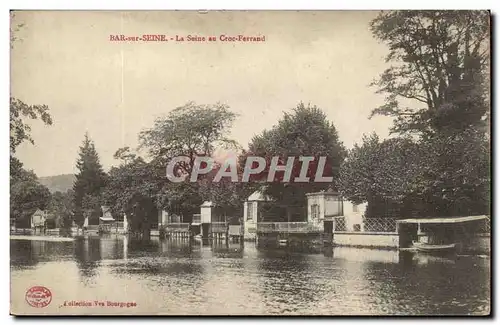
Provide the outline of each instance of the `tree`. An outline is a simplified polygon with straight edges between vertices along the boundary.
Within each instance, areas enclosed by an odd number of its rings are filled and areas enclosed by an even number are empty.
[[[51,200],[48,208],[49,212],[56,216],[56,226],[63,229],[67,229],[71,228],[73,220],[73,213],[74,207],[73,202],[74,194],[72,190],[68,190],[67,192],[62,192],[58,191],[52,194]]]
[[[190,164],[180,166],[189,173],[193,165],[195,158],[199,156],[212,156],[216,148],[233,148],[238,146],[236,142],[227,138],[227,133],[237,115],[230,111],[228,106],[223,104],[207,105],[198,105],[194,102],[190,102],[185,105],[175,109],[165,118],[158,118],[155,122],[153,128],[144,130],[140,134],[141,147],[148,149],[149,153],[152,157],[160,157],[164,159],[169,159],[179,156],[188,156],[190,159]]]
[[[367,217],[401,217],[408,216],[431,217],[489,214],[489,147],[484,134],[476,129],[464,132],[416,141],[406,138],[395,138],[382,141],[375,135],[365,136],[361,146],[355,145],[341,167],[339,182],[343,196],[356,203],[368,202]]]
[[[210,201],[215,203],[215,213],[218,213],[230,219],[236,223],[236,216],[243,216],[243,204],[250,194],[251,194],[261,186],[254,182],[232,182],[229,177],[223,177],[219,180],[216,181],[215,177],[222,167],[221,163],[215,163],[212,169],[212,171],[200,178],[199,183],[198,194],[202,199],[202,201]],[[241,180],[243,172],[242,165],[237,166],[237,171],[238,179]]]
[[[371,29],[375,37],[388,45],[389,51],[385,61],[393,63],[373,84],[378,87],[378,93],[387,94],[385,104],[373,110],[372,116],[377,114],[390,116],[395,118],[392,131],[398,133],[413,133],[422,134],[465,129],[469,127],[484,127],[487,123],[489,102],[489,40],[490,20],[488,11],[419,11],[421,10],[383,12],[371,22]]]
[[[301,103],[290,113],[285,113],[279,123],[270,130],[266,130],[252,139],[247,156],[256,156],[265,157],[268,167],[273,156],[280,157],[279,164],[284,165],[289,157],[296,157],[290,182],[283,182],[284,171],[276,173],[275,181],[264,186],[264,192],[276,200],[276,204],[280,204],[287,208],[288,219],[292,218],[293,207],[300,207],[301,213],[306,204],[306,193],[314,192],[334,187],[334,183],[311,182],[307,183],[294,183],[294,177],[299,175],[301,163],[298,159],[299,156],[312,156],[316,158],[314,162],[310,164],[307,175],[314,178],[318,166],[317,162],[319,157],[326,157],[326,162],[324,176],[332,176],[334,180],[338,177],[339,167],[345,156],[345,149],[339,138],[335,127],[318,107]],[[256,178],[268,178],[268,168]],[[296,218],[303,218],[302,214]]]
[[[31,127],[25,121],[26,117],[33,120],[40,119],[47,125],[52,125],[52,119],[48,111],[48,107],[45,105],[28,105],[17,99],[10,97],[10,148],[11,154],[15,153],[17,147],[24,141],[28,141],[34,144],[34,142],[30,135]]]
[[[82,226],[84,221],[84,212],[91,210],[96,212],[90,214],[94,217],[89,222],[96,223],[97,209],[101,202],[101,194],[106,182],[106,176],[100,163],[98,154],[92,141],[86,133],[83,144],[80,148],[79,158],[77,162],[77,167],[79,171],[76,175],[76,179],[73,186],[74,196],[74,205],[75,209],[74,213],[75,221],[79,226]]]
[[[115,154],[114,158],[122,161],[118,167],[112,167],[110,171],[106,188],[103,193],[103,198],[106,204],[111,207],[112,214],[120,217],[124,214],[127,214],[129,223],[130,231],[137,234],[142,234],[143,238],[149,238],[149,232],[152,223],[157,222],[158,213],[156,207],[156,200],[158,191],[159,181],[163,181],[164,176],[159,180],[154,178],[156,174],[152,167],[141,158],[130,152],[129,148],[121,148]]]
[[[37,209],[45,210],[49,204],[51,195],[49,190],[38,182],[37,178],[33,172],[27,172],[15,182],[11,182],[10,191],[10,212],[11,218],[15,219],[16,225],[25,228],[30,228],[30,219]]]
[[[411,164],[419,173],[406,174],[406,165],[394,164],[382,156],[385,165],[407,177],[408,186],[402,188],[396,183],[387,185],[386,192],[381,194],[392,198],[395,193],[402,193],[404,198],[398,201],[408,207],[409,212],[425,216],[444,216],[489,213],[489,142],[488,138],[489,114],[489,38],[490,20],[488,11],[392,11],[382,13],[370,23],[374,37],[389,45],[389,53],[385,60],[394,64],[374,82],[379,92],[387,95],[385,103],[372,111],[372,116],[378,114],[395,117],[392,132],[402,135],[409,133],[420,136],[415,138],[417,154]],[[352,176],[357,167],[352,161],[345,165],[344,186],[350,187],[348,179],[363,178],[364,175]],[[352,160],[363,166],[377,169],[376,162],[363,161],[364,157],[353,154]],[[354,189],[344,189],[350,195],[354,195]],[[363,144],[363,150],[368,150],[371,146]],[[397,151],[392,154],[397,156],[401,153]]]
[[[167,163],[176,156],[189,156],[189,162],[178,164],[178,172],[190,174],[193,168],[196,157],[211,157],[217,148],[238,148],[237,143],[226,136],[237,114],[230,111],[228,106],[223,104],[207,105],[199,105],[191,101],[185,105],[175,109],[165,117],[159,118],[155,121],[154,126],[141,132],[139,138],[141,143],[140,147],[146,149],[152,159],[149,164],[151,169],[155,171],[155,177],[158,181],[157,203],[159,207],[173,214],[183,215],[188,222],[194,213],[198,212],[202,201],[199,192],[199,184],[195,182],[172,183],[165,177]]]
[[[394,138],[381,141],[375,133],[369,136],[363,135],[362,145],[356,145],[350,150],[346,159],[343,163],[340,170],[339,187],[343,196],[353,202],[358,204],[364,202],[368,202],[367,217],[399,216],[402,214],[411,213],[411,209],[416,207],[410,205],[421,181],[422,166],[424,162],[422,152],[416,143],[408,138]]]
[[[478,215],[489,214],[491,177],[490,166],[490,144],[484,132],[471,128],[460,132],[449,134],[441,134],[425,140],[420,143],[422,147],[421,151],[425,162],[421,167],[421,181],[419,188],[421,195],[427,206],[426,214],[437,216]]]

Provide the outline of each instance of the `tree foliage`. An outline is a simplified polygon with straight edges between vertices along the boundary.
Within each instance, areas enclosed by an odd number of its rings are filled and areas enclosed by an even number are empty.
[[[379,79],[373,83],[379,92],[387,95],[385,104],[373,110],[372,115],[379,114],[394,117],[395,121],[392,131],[398,133],[414,132],[419,133],[431,133],[445,129],[460,130],[472,126],[484,126],[489,106],[489,40],[490,20],[488,11],[420,11],[422,10],[383,12],[371,22],[371,28],[375,37],[389,46],[389,53],[385,59],[393,65],[382,73]]]
[[[79,157],[77,161],[77,167],[79,171],[76,175],[76,179],[73,186],[75,211],[74,212],[75,221],[78,225],[82,226],[86,215],[91,217],[88,224],[97,224],[100,213],[101,197],[101,193],[106,183],[106,175],[99,160],[99,157],[94,144],[86,133],[83,144],[80,148]]]
[[[235,217],[243,215],[243,204],[248,197],[250,195],[256,190],[260,188],[260,185],[254,182],[232,182],[231,177],[223,177],[215,182],[217,173],[225,166],[219,163],[215,163],[211,172],[201,177],[198,183],[199,187],[199,191],[198,195],[202,198],[202,201],[210,201],[216,204],[216,212],[224,215],[227,217]],[[243,170],[241,165],[236,165],[237,170],[238,180],[242,179]]]
[[[159,118],[155,121],[154,126],[141,132],[139,136],[142,148],[146,148],[152,157],[168,160],[178,156],[186,156],[190,158],[190,164],[180,165],[186,172],[190,172],[196,157],[201,156],[212,156],[216,148],[232,148],[237,147],[237,143],[227,138],[227,134],[236,116],[227,105],[220,104],[210,105],[199,105],[193,102],[190,102],[183,106],[176,108],[166,117]]]
[[[412,183],[420,172],[419,168],[420,164],[420,153],[415,142],[406,138],[395,138],[381,141],[375,133],[368,136],[363,136],[363,142],[361,146],[357,144],[350,151],[340,170],[339,184],[343,194],[355,203],[360,203],[368,201],[372,198],[379,197],[389,198],[396,201],[400,201],[406,194],[413,191]]]
[[[130,152],[130,148],[121,148],[115,153],[115,158],[121,160],[120,166],[111,168],[108,179],[106,188],[103,193],[103,199],[107,205],[111,207],[112,214],[120,219],[125,213],[128,217],[129,225],[131,232],[139,232],[149,230],[152,223],[157,221],[156,200],[159,182],[155,177],[155,173],[150,164],[146,163],[142,158]]]
[[[372,111],[372,115],[379,114],[394,117],[392,132],[404,137],[380,141],[376,136],[364,137],[362,146],[354,146],[341,169],[340,184],[344,195],[354,201],[368,201],[368,214],[372,216],[390,215],[397,216],[416,215],[424,217],[481,214],[489,213],[489,189],[490,183],[489,164],[489,142],[486,131],[489,124],[489,48],[490,22],[489,13],[485,11],[391,11],[382,13],[370,23],[375,37],[389,46],[389,52],[385,60],[392,64],[374,83],[379,92],[387,96],[384,104]],[[405,138],[410,133],[418,137]]]
[[[301,166],[298,156],[312,156],[316,158],[315,162],[322,156],[327,157],[324,176],[332,176],[335,180],[338,176],[340,165],[346,154],[344,146],[340,141],[335,127],[318,107],[301,103],[290,113],[285,113],[282,119],[272,129],[263,131],[260,135],[255,136],[249,146],[248,156],[256,156],[265,157],[267,164],[267,169],[259,176],[267,178],[271,159],[274,155],[280,158],[280,165],[284,165],[289,157],[296,157],[290,182],[282,182],[285,172],[276,172],[275,181],[264,185],[264,193],[275,199],[277,203],[289,207],[298,206],[303,208],[306,204],[306,193],[314,192],[334,187],[334,183],[320,183],[316,182],[302,183],[294,183],[294,177],[299,175]],[[310,163],[307,175],[313,180],[318,167],[316,163]]]
[[[421,217],[469,215],[485,214],[489,213],[489,145],[483,133],[469,128],[465,132],[437,136],[418,141],[405,138],[395,138],[382,141],[375,135],[365,136],[362,145],[357,145],[351,150],[341,169],[339,182],[342,194],[355,203],[368,202],[367,217],[394,217],[417,216]]]
[[[16,149],[23,141],[28,141],[34,145],[34,141],[31,137],[31,129],[30,124],[26,123],[26,119],[33,119],[31,120],[41,119],[45,124],[50,125],[52,124],[52,119],[49,113],[49,108],[45,105],[28,105],[16,98],[10,98],[10,148],[11,154],[15,153]]]
[[[68,190],[67,192],[58,191],[52,194],[50,203],[48,207],[49,212],[56,217],[56,226],[60,228],[69,229],[72,225],[73,219],[74,201],[73,203],[74,194],[72,190]]]
[[[51,196],[50,191],[44,186],[39,183],[37,177],[33,172],[24,170],[13,180],[11,176],[10,191],[10,217],[15,219],[17,226],[28,228],[30,227],[30,218],[37,209],[45,210],[49,204]]]
[[[167,211],[172,214],[183,215],[186,221],[190,220],[192,214],[199,212],[199,207],[207,195],[200,195],[200,184],[196,182],[190,182],[172,183],[166,177],[166,168],[169,161],[174,157],[183,156],[189,157],[190,162],[178,164],[178,172],[190,174],[193,168],[196,157],[212,157],[217,149],[238,148],[238,143],[228,138],[229,130],[236,116],[227,105],[220,104],[210,105],[201,105],[191,102],[183,106],[175,109],[166,116],[156,120],[152,128],[144,130],[139,136],[141,148],[146,148],[152,160],[147,164],[152,173],[154,188],[156,192],[156,202],[158,207]],[[208,189],[204,186],[204,191]]]

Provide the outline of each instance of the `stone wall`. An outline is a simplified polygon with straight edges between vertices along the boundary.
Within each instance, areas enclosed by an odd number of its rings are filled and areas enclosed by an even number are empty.
[[[364,247],[375,248],[392,248],[397,249],[399,246],[399,235],[396,233],[368,232],[335,232],[333,235],[333,245],[336,246]]]

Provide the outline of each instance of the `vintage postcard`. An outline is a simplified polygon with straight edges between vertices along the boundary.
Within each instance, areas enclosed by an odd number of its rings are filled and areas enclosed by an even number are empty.
[[[10,271],[12,315],[274,315],[386,316],[491,315],[490,12],[482,11],[36,11],[11,11],[10,166]]]

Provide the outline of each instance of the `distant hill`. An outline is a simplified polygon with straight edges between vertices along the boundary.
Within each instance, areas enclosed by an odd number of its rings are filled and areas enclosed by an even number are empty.
[[[51,193],[57,192],[58,191],[65,192],[69,189],[72,189],[75,178],[75,174],[64,174],[60,175],[43,177],[39,177],[39,182],[44,185],[49,189]]]

